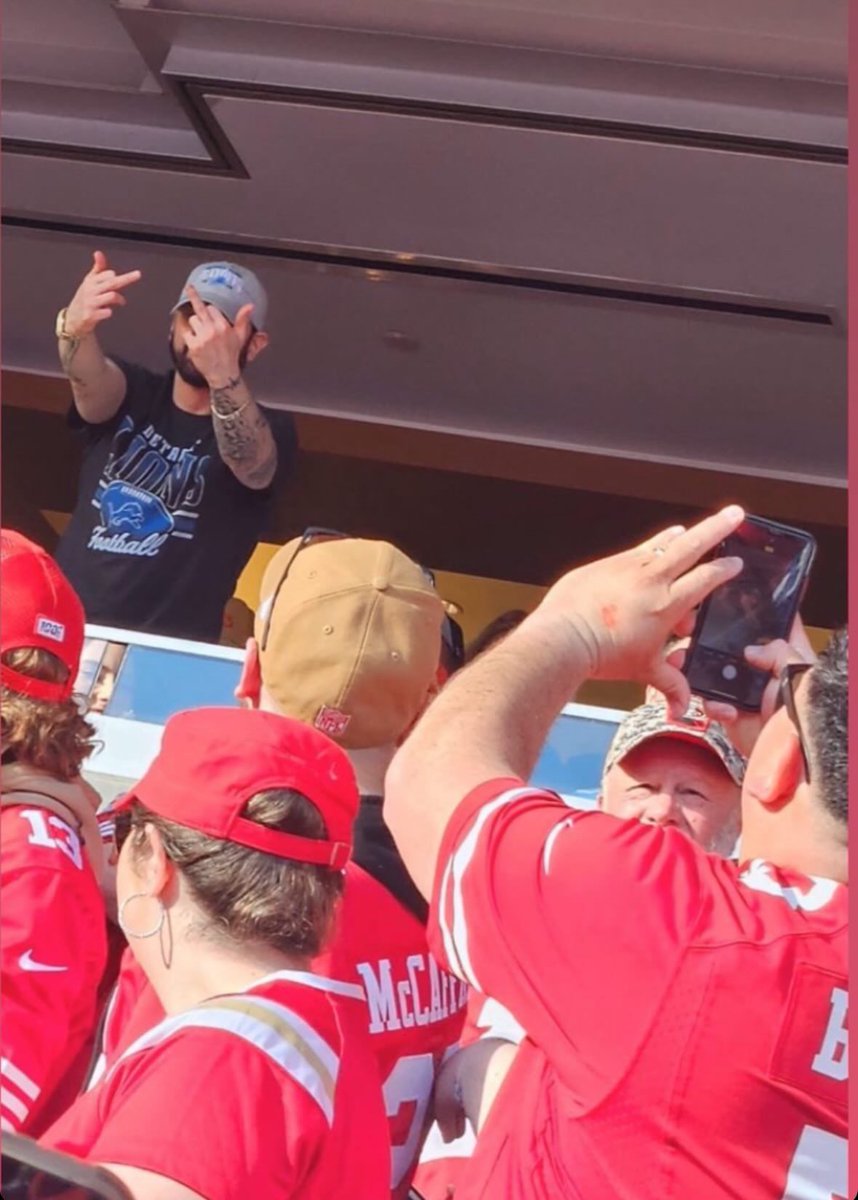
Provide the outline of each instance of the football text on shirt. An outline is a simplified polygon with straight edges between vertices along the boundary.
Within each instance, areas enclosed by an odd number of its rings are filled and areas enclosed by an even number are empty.
[[[92,529],[88,549],[153,558],[169,536],[193,539],[205,487],[205,472],[210,456],[198,453],[196,447],[186,448],[173,446],[149,424],[136,433],[133,420],[126,416],[118,427],[92,503],[100,512],[101,522]]]

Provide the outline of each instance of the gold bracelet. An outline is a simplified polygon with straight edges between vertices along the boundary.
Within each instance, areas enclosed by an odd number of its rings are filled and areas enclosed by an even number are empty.
[[[73,342],[80,340],[78,336],[71,334],[66,331],[65,325],[67,313],[67,307],[64,307],[57,315],[55,326],[55,335],[59,340]]]

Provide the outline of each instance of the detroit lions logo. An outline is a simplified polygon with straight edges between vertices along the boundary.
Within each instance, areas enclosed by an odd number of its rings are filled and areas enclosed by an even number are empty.
[[[174,525],[173,517],[159,498],[146,491],[116,480],[107,487],[101,497],[100,506],[102,522],[109,534],[127,532],[143,537],[170,533]]]
[[[117,508],[109,511],[109,523],[111,528],[119,529],[126,528],[139,530],[142,526],[144,519],[143,508],[137,502],[128,502]]]

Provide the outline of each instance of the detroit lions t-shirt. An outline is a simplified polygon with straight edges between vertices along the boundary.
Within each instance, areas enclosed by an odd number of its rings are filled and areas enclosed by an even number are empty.
[[[72,407],[68,423],[83,432],[85,446],[76,507],[55,556],[81,597],[89,622],[205,641],[219,640],[224,608],[264,528],[273,492],[294,462],[297,439],[291,414],[265,408],[278,449],[278,469],[269,488],[254,491],[240,483],[218,453],[212,415],[192,415],[172,403],[173,373],[157,374],[139,366],[118,362],[127,379],[127,394],[116,416],[100,424],[86,423]]]

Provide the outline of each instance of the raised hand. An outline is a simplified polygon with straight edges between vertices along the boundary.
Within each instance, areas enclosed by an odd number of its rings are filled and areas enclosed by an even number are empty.
[[[569,572],[548,592],[537,612],[559,618],[564,616],[587,651],[590,678],[638,680],[651,683],[665,694],[675,714],[685,710],[690,696],[687,682],[676,665],[664,658],[663,649],[670,633],[687,634],[693,625],[693,610],[714,588],[740,573],[742,563],[739,558],[702,559],[741,524],[745,513],[737,506],[730,506],[689,528],[674,526],[634,548]]]
[[[205,378],[211,389],[220,389],[235,383],[240,376],[240,357],[251,332],[252,304],[244,305],[237,315],[233,326],[215,306],[204,304],[193,286],[188,286],[187,292],[193,311],[188,320],[188,327],[183,336],[193,364]]]
[[[98,324],[112,316],[114,308],[126,305],[126,300],[122,293],[124,289],[141,279],[141,272],[137,269],[121,275],[109,268],[106,257],[100,250],[93,253],[93,265],[82,281],[66,310],[65,333],[72,338],[81,338],[94,331]]]

